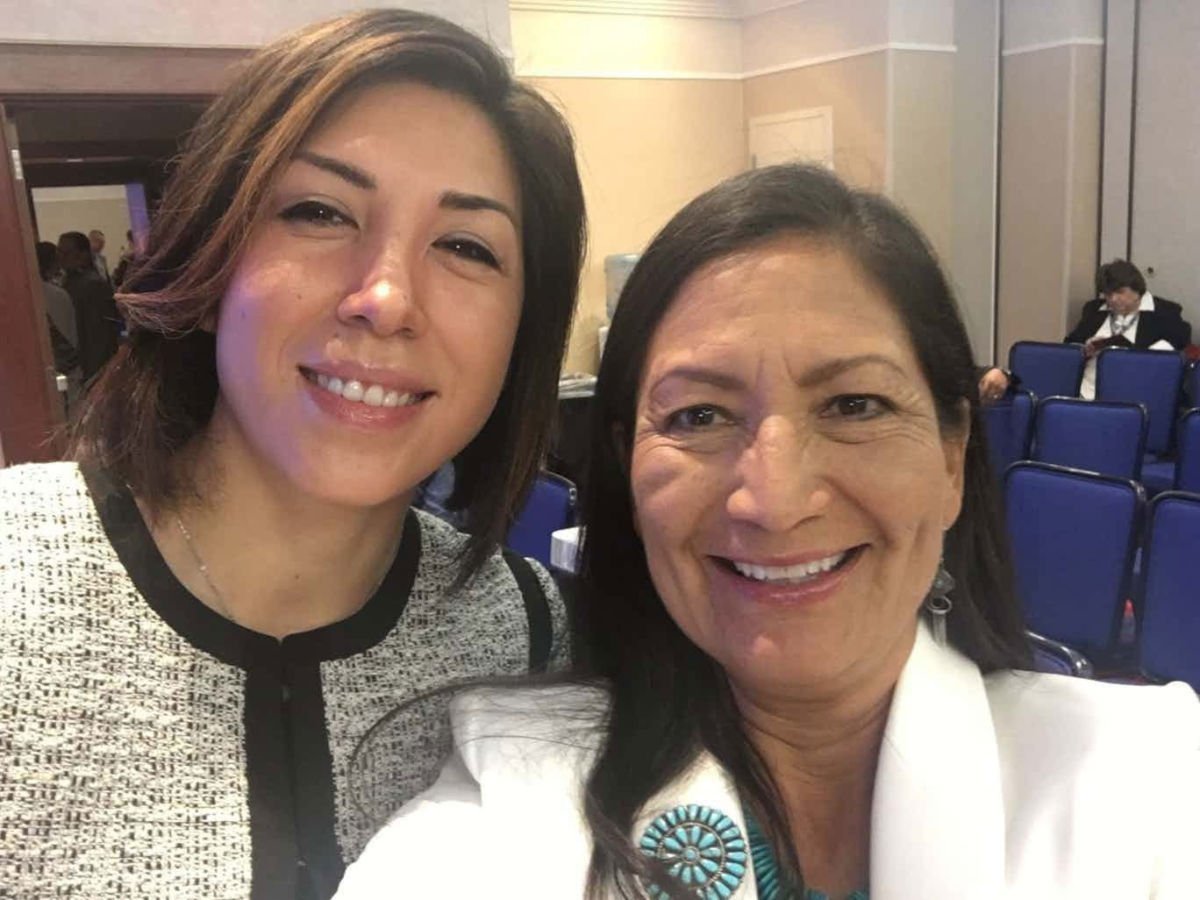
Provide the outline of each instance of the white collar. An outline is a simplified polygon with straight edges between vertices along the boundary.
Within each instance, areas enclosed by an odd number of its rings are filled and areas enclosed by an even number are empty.
[[[1155,301],[1153,296],[1148,289],[1143,294],[1136,312],[1151,311],[1155,311]],[[1100,311],[1111,312],[1106,300],[1100,307]]]

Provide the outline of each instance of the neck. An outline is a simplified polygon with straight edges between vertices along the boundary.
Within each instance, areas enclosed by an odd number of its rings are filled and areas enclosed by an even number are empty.
[[[902,636],[884,656],[841,676],[836,683],[808,691],[755,690],[744,685],[733,688],[749,738],[762,757],[779,790],[807,884],[838,897],[865,886],[869,873],[870,823],[875,774],[895,685],[910,653],[916,630]]]
[[[150,510],[139,501],[158,547],[172,572],[201,602],[246,628],[279,638],[317,628],[348,617],[364,605],[389,570],[397,548],[411,493],[376,507],[351,507],[330,503],[303,493],[283,474],[253,455],[232,450],[239,442],[219,440],[210,430],[178,460],[187,482],[195,487],[195,495],[180,505]],[[207,567],[207,578],[201,570],[196,557]],[[191,542],[178,526],[182,520]]]

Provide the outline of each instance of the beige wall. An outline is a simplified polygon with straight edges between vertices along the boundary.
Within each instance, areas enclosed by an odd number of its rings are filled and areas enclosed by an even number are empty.
[[[834,136],[834,168],[839,175],[854,185],[880,190],[885,186],[887,159],[886,112],[887,108],[887,60],[885,52],[878,52],[751,78],[744,81],[745,113],[747,118],[777,114],[803,108],[829,106],[833,108]]]
[[[529,82],[557,102],[568,118],[575,133],[589,216],[590,248],[581,283],[580,300],[566,365],[566,370],[595,372],[597,361],[596,329],[605,319],[604,257],[612,253],[639,252],[658,229],[690,198],[747,166],[741,85],[736,81],[603,79],[599,78],[530,78]]]
[[[590,249],[581,280],[580,299],[565,366],[568,371],[595,372],[597,364],[597,328],[606,321],[603,261],[609,254],[640,252],[656,231],[690,198],[746,167],[746,142],[741,80],[741,24],[731,19],[517,9],[512,10],[512,29],[517,75],[543,92],[562,109],[574,132],[588,209]]]
[[[919,223],[942,260],[949,261],[952,250],[953,182],[952,146],[954,79],[954,55],[946,53],[891,50],[889,54],[891,71],[890,81],[892,129],[889,149],[891,160],[890,196]]]
[[[1096,257],[1098,226],[1101,47],[1071,44],[1007,56],[1003,60],[1001,127],[998,350],[1003,361],[1012,343],[1021,339],[1060,341],[1074,320],[1082,302],[1090,296]]]

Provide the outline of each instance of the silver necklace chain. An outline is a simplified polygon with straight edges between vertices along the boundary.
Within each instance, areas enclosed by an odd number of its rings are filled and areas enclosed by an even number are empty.
[[[239,624],[224,596],[214,581],[205,562],[202,557],[180,515],[176,514],[175,519],[179,530],[183,536],[186,544],[210,592],[218,605],[217,613],[235,623]]]
[[[183,537],[191,555],[217,605],[216,611],[225,618],[236,624],[241,624],[234,615],[229,603],[215,583],[207,566],[181,516],[176,512],[175,519],[178,528]],[[369,601],[379,589],[392,566],[390,562],[365,598]],[[398,541],[391,557],[393,561],[400,545]]]

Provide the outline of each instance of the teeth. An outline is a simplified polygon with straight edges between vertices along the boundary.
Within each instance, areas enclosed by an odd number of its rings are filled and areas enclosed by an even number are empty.
[[[732,563],[735,569],[744,576],[758,581],[781,582],[797,582],[811,579],[817,575],[831,570],[845,559],[847,553],[843,552],[823,559],[786,567],[772,567],[736,562]]]
[[[375,407],[382,406],[385,395],[385,391],[380,385],[371,385],[363,394],[362,400],[366,405]]]
[[[422,395],[401,392],[375,384],[365,384],[356,380],[343,381],[339,378],[317,373],[314,378],[310,377],[318,386],[351,402],[360,402],[373,407],[385,407],[390,408],[413,405],[420,401]]]

